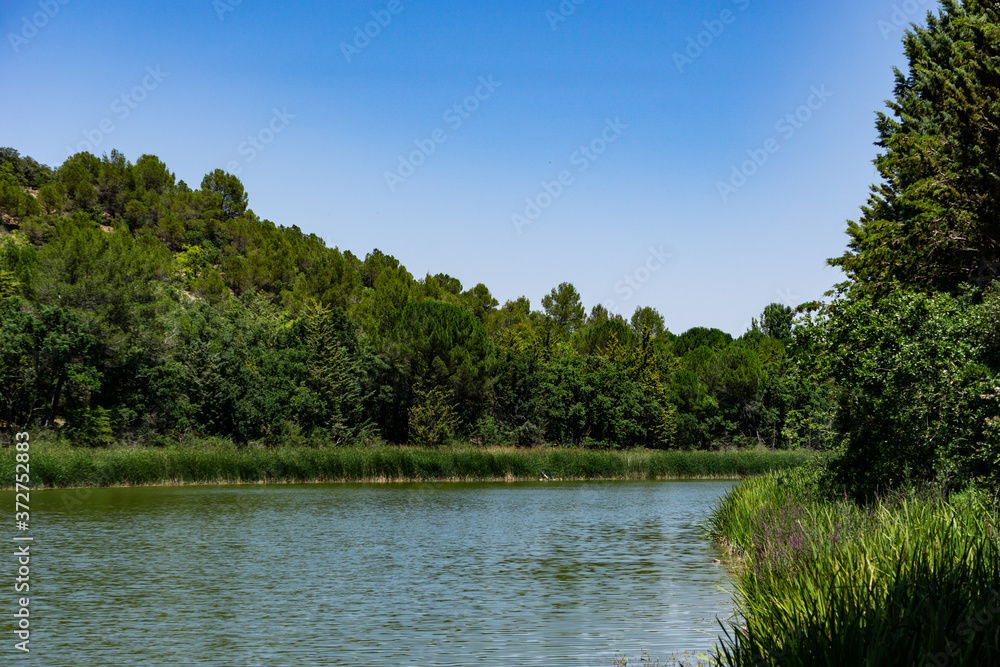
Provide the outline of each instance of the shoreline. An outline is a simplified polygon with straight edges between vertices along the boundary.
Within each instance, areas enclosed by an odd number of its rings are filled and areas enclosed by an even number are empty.
[[[726,628],[718,664],[728,666],[749,664],[811,664],[816,655],[836,656],[840,664],[931,664],[925,657],[950,654],[958,665],[997,664],[1000,615],[980,611],[1000,607],[1000,548],[994,528],[998,507],[992,492],[971,488],[944,495],[891,493],[866,505],[813,492],[809,483],[782,482],[777,475],[763,475],[733,488],[713,509],[709,523],[711,538],[725,553],[734,578],[733,600],[743,624]],[[871,646],[895,658],[890,661],[873,657]]]
[[[493,484],[599,482],[675,481],[743,481],[750,476],[722,475],[683,476],[674,475],[651,477],[645,476],[623,477],[589,477],[537,479],[525,477],[489,478],[456,477],[450,478],[375,478],[353,479],[269,480],[236,481],[230,480],[199,480],[195,481],[171,480],[143,483],[124,483],[101,486],[34,486],[31,491],[49,491],[87,489],[157,488],[180,487],[231,486],[296,486],[342,485],[445,484],[478,483]],[[15,491],[13,486],[0,486],[0,491]]]
[[[40,443],[31,452],[32,490],[161,486],[238,486],[295,484],[500,483],[594,481],[737,480],[798,466],[810,459],[813,453],[802,451],[740,451],[718,452],[663,450],[612,450],[481,448],[368,447],[247,449],[166,447],[154,448],[83,449]],[[14,456],[0,456],[0,490],[13,490]]]

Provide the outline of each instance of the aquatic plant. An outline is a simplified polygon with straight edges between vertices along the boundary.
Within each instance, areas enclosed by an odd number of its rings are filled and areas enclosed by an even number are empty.
[[[312,448],[306,447],[265,448],[224,446],[214,440],[194,441],[184,446],[95,449],[79,449],[40,439],[33,444],[31,465],[33,485],[41,487],[105,486],[154,484],[439,481],[514,481],[612,479],[741,478],[799,466],[810,458],[809,453],[741,451],[723,452],[696,452],[645,450],[600,451],[562,448],[464,447],[426,448],[391,446]],[[0,454],[0,480],[14,480],[14,456]]]
[[[994,527],[999,514],[994,501],[974,491],[946,498],[939,495],[897,495],[866,506],[843,500],[832,501],[808,496],[802,489],[788,489],[775,474],[748,480],[725,496],[716,507],[709,529],[737,558],[737,605],[740,622],[726,624],[717,659],[719,665],[979,665],[1000,662],[1000,547]]]

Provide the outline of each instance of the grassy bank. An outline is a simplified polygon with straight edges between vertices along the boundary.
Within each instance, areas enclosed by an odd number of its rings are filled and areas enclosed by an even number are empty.
[[[31,449],[31,482],[34,487],[120,486],[166,484],[441,481],[506,481],[552,479],[596,480],[608,479],[739,478],[802,465],[811,455],[804,452],[736,451],[730,452],[690,452],[645,450],[601,451],[568,449],[460,448],[425,449],[407,447],[238,449],[232,446],[96,449],[80,449],[52,443],[36,442]],[[7,450],[0,459],[0,483],[4,489],[14,485],[14,450]]]
[[[711,527],[715,537],[730,548],[736,558],[738,604],[746,626],[730,629],[719,658],[722,665],[1000,665],[1000,546],[996,530],[998,513],[995,499],[973,491],[950,497],[896,497],[865,507],[846,501],[833,502],[815,499],[807,490],[772,475],[747,480],[724,498],[716,508]]]

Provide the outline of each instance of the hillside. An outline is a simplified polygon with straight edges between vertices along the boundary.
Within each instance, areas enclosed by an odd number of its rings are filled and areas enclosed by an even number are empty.
[[[628,321],[597,304],[587,313],[573,284],[556,285],[535,310],[524,296],[500,306],[483,283],[467,288],[445,273],[414,278],[396,259],[375,249],[361,259],[293,226],[285,227],[259,218],[248,207],[248,196],[238,178],[216,169],[194,191],[154,155],[142,155],[133,164],[116,150],[101,158],[83,152],[52,169],[9,148],[0,149],[0,210],[4,214],[0,256],[2,420],[10,428],[36,424],[48,429],[60,424],[73,443],[101,446],[120,438],[144,444],[171,441],[182,434],[225,437],[239,442],[333,444],[370,438],[435,445],[459,438],[485,444],[708,448],[762,443],[773,447],[820,446],[830,428],[830,388],[797,360],[812,343],[806,326],[794,341],[791,308],[769,305],[757,327],[736,341],[722,331],[699,328],[673,335],[656,309],[640,306]]]

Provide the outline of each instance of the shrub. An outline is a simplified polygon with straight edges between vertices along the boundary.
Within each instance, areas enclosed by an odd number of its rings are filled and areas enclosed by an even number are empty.
[[[106,447],[111,445],[114,436],[112,427],[110,411],[100,407],[95,408],[85,407],[73,412],[67,425],[69,436],[73,445],[88,447]]]
[[[451,392],[438,388],[427,389],[417,388],[415,392],[415,402],[409,412],[408,423],[410,439],[414,444],[425,446],[442,446],[454,437],[455,429],[459,422],[455,409],[452,403],[453,398]]]

